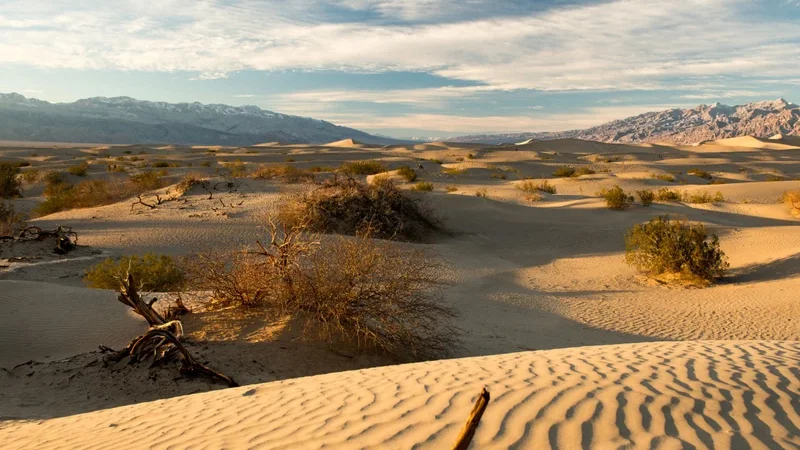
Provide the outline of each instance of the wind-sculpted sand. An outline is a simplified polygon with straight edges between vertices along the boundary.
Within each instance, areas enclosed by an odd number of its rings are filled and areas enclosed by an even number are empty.
[[[684,146],[669,144],[618,145],[569,139],[500,146],[440,143],[379,147],[346,140],[322,146],[269,144],[249,148],[5,144],[0,160],[31,162],[25,170],[60,170],[87,161],[89,179],[125,178],[167,161],[164,188],[143,194],[144,201],[177,195],[176,199],[151,208],[134,204],[134,198],[103,206],[63,211],[27,221],[46,229],[69,225],[80,235],[79,249],[64,257],[39,244],[0,243],[0,440],[5,448],[446,448],[451,445],[482,386],[488,386],[493,398],[478,430],[473,448],[800,448],[800,300],[800,219],[780,198],[786,191],[800,191],[800,147],[794,138],[769,139],[741,138]],[[414,245],[433,251],[447,263],[443,298],[459,312],[458,324],[464,332],[457,359],[405,365],[383,355],[361,354],[298,338],[299,329],[286,317],[197,309],[183,319],[192,353],[244,385],[236,390],[178,377],[173,368],[120,364],[105,368],[97,346],[121,347],[145,328],[109,291],[89,290],[82,281],[85,270],[104,258],[153,252],[183,257],[199,250],[230,251],[264,238],[265,216],[275,214],[284,200],[313,186],[251,176],[262,165],[289,164],[327,178],[345,161],[378,160],[389,172],[355,178],[364,182],[387,175],[402,189],[410,191],[420,181],[431,183],[434,191],[410,193],[424,201],[451,232]],[[704,289],[666,284],[644,277],[625,263],[625,232],[658,215],[682,216],[718,235],[731,267],[720,283]],[[628,192],[644,189],[723,195],[724,202],[661,201],[611,212],[596,192],[617,184]],[[43,200],[43,181],[24,182],[23,198],[12,200],[19,211],[30,212]],[[175,186],[186,173],[198,173],[220,189],[193,188],[179,195]],[[548,181],[557,191],[532,198],[519,188],[525,179]],[[552,175],[561,166],[583,167],[595,172],[570,178]],[[416,170],[416,181],[406,181],[397,171],[404,164]],[[233,176],[232,165],[243,165],[251,175]]]
[[[693,448],[795,448],[800,446],[800,343],[788,341],[708,341],[704,342],[665,342],[576,348],[428,362],[339,373],[256,385],[141,404],[39,422],[5,424],[0,430],[5,449],[38,448],[210,448],[312,449],[317,448],[433,449],[450,448],[480,389],[487,386],[492,396],[471,448],[491,449],[572,448],[637,448],[660,449]]]

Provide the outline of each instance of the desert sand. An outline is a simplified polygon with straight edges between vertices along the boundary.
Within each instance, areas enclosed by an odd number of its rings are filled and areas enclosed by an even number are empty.
[[[86,289],[81,278],[87,268],[105,258],[151,251],[180,257],[198,249],[227,249],[254,243],[281,198],[305,188],[276,181],[236,178],[235,187],[215,194],[193,190],[154,209],[131,207],[132,199],[105,206],[60,212],[27,221],[43,228],[67,225],[79,233],[79,250],[64,256],[6,246],[0,252],[0,438],[7,448],[323,448],[447,448],[454,439],[480,389],[486,386],[493,396],[471,448],[800,448],[800,301],[800,219],[778,200],[785,191],[800,190],[800,147],[794,138],[738,138],[686,146],[667,144],[618,145],[566,139],[493,146],[435,143],[381,148],[344,140],[324,146],[284,146],[278,143],[250,148],[2,143],[0,161],[30,161],[23,170],[59,170],[88,160],[90,178],[128,176],[106,170],[113,163],[135,172],[156,161],[170,162],[166,176],[174,184],[191,171],[226,180],[225,162],[240,161],[249,168],[275,163],[331,169],[346,161],[378,159],[392,170],[407,164],[435,190],[419,194],[454,233],[419,244],[441,256],[449,266],[445,299],[457,308],[465,335],[456,359],[400,365],[388,357],[340,351],[297,339],[291,320],[273,321],[197,311],[184,321],[199,358],[234,377],[243,387],[228,390],[201,380],[176,379],[175,371],[101,365],[98,345],[120,348],[147,326],[114,299],[114,292]],[[732,266],[720,284],[703,289],[662,284],[645,278],[624,262],[624,234],[631,226],[662,214],[682,215],[717,234]],[[676,191],[721,193],[726,200],[714,203],[658,202],[621,211],[609,211],[595,192],[617,184],[626,190],[670,188]],[[532,203],[516,185],[527,179],[547,179],[558,191]],[[42,201],[43,183],[25,183],[16,208],[28,212]],[[554,169],[566,165],[591,167],[596,174],[556,179]],[[687,173],[694,167],[710,172],[713,181]],[[393,176],[403,189],[414,186]]]

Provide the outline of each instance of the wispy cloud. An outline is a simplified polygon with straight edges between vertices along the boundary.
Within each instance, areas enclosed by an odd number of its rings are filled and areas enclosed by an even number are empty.
[[[0,18],[0,57],[5,63],[47,67],[94,68],[155,71],[191,70],[200,74],[195,79],[213,79],[238,70],[333,69],[356,71],[426,71],[450,78],[474,81],[499,89],[580,90],[662,89],[679,80],[721,76],[756,76],[770,78],[800,77],[800,65],[786,62],[800,59],[800,28],[791,18],[752,22],[746,13],[753,4],[744,0],[619,0],[586,6],[557,7],[527,15],[482,17],[437,24],[413,22],[427,10],[436,11],[458,4],[452,1],[422,0],[409,1],[329,0],[326,5],[361,10],[368,9],[410,21],[393,25],[375,24],[346,17],[327,22],[324,16],[303,14],[303,8],[315,3],[320,10],[327,2],[257,2],[253,0],[205,1],[175,0],[153,4],[124,0],[111,3],[94,0],[77,4],[63,0],[5,2]],[[469,2],[469,7],[484,7],[491,14],[493,2]]]

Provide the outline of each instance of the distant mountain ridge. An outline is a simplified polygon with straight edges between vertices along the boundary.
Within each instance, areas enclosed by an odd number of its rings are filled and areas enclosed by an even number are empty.
[[[51,103],[13,93],[0,94],[0,140],[70,142],[125,143],[149,143],[244,146],[273,141],[285,143],[324,143],[346,139],[351,139],[370,144],[395,144],[403,141],[373,135],[354,129],[337,125],[321,120],[272,112],[253,106],[236,107],[222,104],[176,103],[142,101],[127,97],[93,97],[70,103]]]
[[[669,141],[681,144],[692,144],[704,141],[749,135],[761,138],[767,138],[778,134],[787,135],[800,135],[800,106],[782,99],[731,106],[715,103],[711,105],[702,105],[689,109],[673,109],[656,112],[650,112],[627,118],[613,121],[592,128],[559,132],[544,132],[462,136],[446,139],[452,142],[468,142],[493,144],[522,142],[531,139],[545,140],[563,138],[573,138],[613,143],[636,143],[662,141]]]

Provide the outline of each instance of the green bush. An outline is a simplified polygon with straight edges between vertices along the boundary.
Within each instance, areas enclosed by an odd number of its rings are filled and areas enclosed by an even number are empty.
[[[576,172],[576,171],[574,167],[566,166],[563,166],[559,167],[554,171],[553,176],[560,177],[572,177]]]
[[[19,172],[19,168],[14,165],[13,163],[3,162],[0,165],[0,198],[12,198],[21,196],[21,183],[17,176]]]
[[[546,180],[542,180],[538,184],[531,180],[525,180],[517,185],[518,189],[529,194],[533,194],[537,192],[543,192],[551,194],[556,194],[556,187],[551,184]]]
[[[434,187],[433,183],[422,181],[417,183],[412,187],[413,190],[418,191],[426,192],[433,191]]]
[[[607,206],[609,209],[620,210],[628,207],[634,200],[633,196],[628,195],[620,186],[616,185],[610,189],[603,188],[598,194],[606,200]]]
[[[381,162],[373,160],[366,160],[364,161],[353,161],[344,163],[339,168],[340,172],[350,175],[372,175],[388,171],[388,168]]]
[[[120,286],[120,282],[129,272],[140,285],[139,290],[150,292],[169,292],[181,290],[185,284],[185,277],[183,272],[176,264],[172,258],[166,255],[159,255],[152,253],[147,253],[141,256],[124,256],[116,260],[110,258],[92,267],[86,271],[85,281],[90,288],[118,290]]]
[[[596,171],[588,167],[580,167],[570,176],[575,177],[577,177],[583,175],[589,175],[594,174],[597,172]]]
[[[691,224],[684,220],[671,220],[666,216],[652,218],[648,223],[635,225],[626,235],[626,262],[642,272],[652,276],[675,275],[692,280],[702,280],[708,283],[721,276],[729,266],[725,254],[721,251],[718,237],[712,234],[710,239],[703,224]]]
[[[696,204],[709,203],[724,202],[724,195],[718,191],[713,195],[707,192],[683,193],[683,201],[687,203],[692,203]]]
[[[414,182],[417,178],[417,174],[415,170],[408,166],[404,165],[399,168],[397,172],[403,178],[409,182]]]
[[[655,198],[655,194],[650,190],[640,190],[635,192],[640,201],[643,206],[650,206]]]
[[[676,202],[681,201],[682,197],[679,192],[670,190],[666,188],[660,188],[655,195],[656,200],[661,201],[672,201]]]
[[[75,166],[68,167],[67,172],[71,174],[76,176],[83,177],[87,176],[88,172],[89,165],[85,162]]]
[[[712,175],[708,172],[702,169],[698,168],[693,168],[689,170],[688,169],[687,174],[688,174],[700,177],[705,179],[710,180],[712,179]]]

